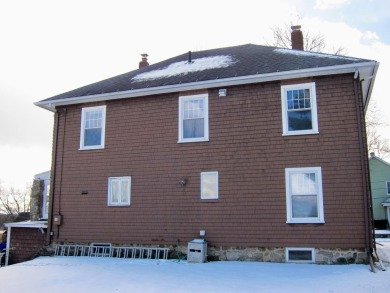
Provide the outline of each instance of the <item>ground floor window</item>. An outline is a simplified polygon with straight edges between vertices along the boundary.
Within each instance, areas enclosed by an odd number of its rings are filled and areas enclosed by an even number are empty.
[[[311,167],[307,168],[285,168],[286,186],[287,221],[287,223],[324,223],[323,199],[322,188],[322,178],[321,167]]]
[[[218,172],[202,172],[201,175],[201,199],[218,199],[219,195],[218,194]]]
[[[128,177],[110,177],[108,183],[108,205],[111,206],[128,206],[130,205],[131,193],[131,177],[127,176]]]

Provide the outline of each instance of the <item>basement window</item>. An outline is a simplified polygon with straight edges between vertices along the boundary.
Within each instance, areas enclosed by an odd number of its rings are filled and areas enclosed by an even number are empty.
[[[315,249],[313,248],[286,248],[286,262],[299,263],[314,263],[315,261]]]

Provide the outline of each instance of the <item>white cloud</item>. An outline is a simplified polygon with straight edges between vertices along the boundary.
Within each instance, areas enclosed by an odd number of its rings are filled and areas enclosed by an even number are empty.
[[[314,8],[320,10],[330,10],[339,8],[345,5],[350,4],[351,1],[349,0],[317,0]]]
[[[19,189],[25,188],[27,184],[32,182],[34,175],[46,171],[50,170],[51,154],[51,148],[35,147],[29,147],[1,146],[0,144],[0,160],[1,164],[0,173],[0,184],[6,187],[15,187]]]
[[[380,40],[379,36],[374,32],[368,31],[364,33],[361,38],[361,43],[364,45],[373,45],[375,43],[379,42]]]

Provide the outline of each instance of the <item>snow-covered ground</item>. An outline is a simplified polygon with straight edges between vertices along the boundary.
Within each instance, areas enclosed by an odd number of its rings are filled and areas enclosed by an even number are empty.
[[[345,292],[359,293],[364,292],[390,292],[390,261],[390,242],[384,241],[377,247],[384,256],[384,260],[388,270],[371,273],[369,265],[327,265],[283,264],[252,262],[212,262],[201,264],[190,264],[184,261],[179,262],[172,260],[165,261],[120,259],[111,258],[67,257],[40,257],[34,260],[27,262],[0,268],[0,292],[9,293],[31,292],[46,293],[111,292],[139,292],[146,293],[151,292],[168,293],[204,292],[223,293],[234,292],[292,292],[296,293],[313,292],[324,292],[328,293]]]

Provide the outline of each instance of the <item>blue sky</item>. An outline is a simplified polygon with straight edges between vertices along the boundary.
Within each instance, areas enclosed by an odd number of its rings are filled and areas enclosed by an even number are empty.
[[[388,0],[299,0],[295,1],[283,0],[264,1],[254,0],[243,0],[239,2],[220,0],[200,0],[196,1],[170,0],[161,1],[155,0],[134,1],[120,0],[70,0],[64,1],[42,0],[0,0],[0,35],[2,44],[0,50],[0,185],[22,187],[33,179],[33,175],[50,169],[53,122],[53,113],[34,106],[34,102],[107,78],[136,69],[142,53],[149,53],[149,63],[155,63],[186,52],[251,43],[263,45],[272,41],[272,27],[285,25],[291,22],[302,25],[302,30],[313,34],[321,33],[326,40],[328,53],[340,46],[345,48],[346,55],[380,61],[380,65],[372,98],[384,112],[384,119],[390,124],[390,100],[387,94],[387,85],[390,74],[390,9]],[[385,128],[382,132],[390,137],[390,128]]]
[[[315,17],[334,22],[343,22],[362,31],[370,31],[375,32],[382,41],[386,43],[390,43],[390,34],[389,30],[390,26],[390,1],[386,0],[353,0],[347,1],[343,0],[337,1],[298,1],[299,14],[304,17]]]

